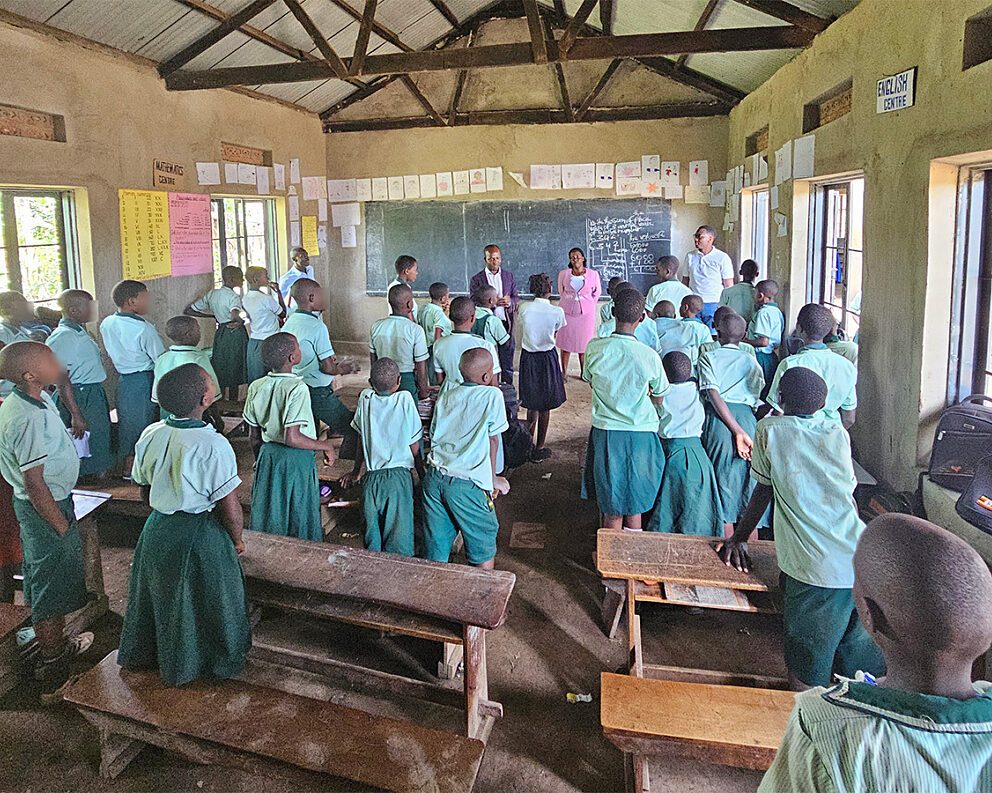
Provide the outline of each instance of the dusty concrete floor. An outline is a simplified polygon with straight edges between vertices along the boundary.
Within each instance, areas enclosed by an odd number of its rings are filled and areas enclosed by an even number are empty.
[[[588,386],[572,378],[567,385],[568,403],[553,413],[550,436],[553,459],[538,465],[530,464],[511,473],[512,492],[497,503],[501,526],[497,567],[515,572],[517,581],[505,626],[489,635],[490,696],[504,705],[505,715],[492,732],[475,789],[481,793],[517,791],[623,791],[623,756],[600,734],[598,693],[600,672],[621,670],[625,661],[625,636],[611,642],[602,631],[599,612],[602,589],[591,562],[597,524],[596,506],[578,499],[580,473],[589,425],[590,403]],[[303,789],[299,784],[224,768],[198,766],[155,749],[146,749],[116,781],[99,779],[97,735],[84,720],[68,708],[40,708],[33,690],[27,686],[0,699],[0,789],[26,791],[242,791],[279,793]],[[656,663],[783,675],[780,623],[776,617],[719,612],[690,615],[681,609],[647,604],[641,607],[647,658]],[[137,527],[117,518],[101,526],[105,577],[112,611],[95,626],[98,641],[92,653],[93,661],[115,647],[126,602],[127,576]],[[653,790],[716,793],[756,790],[760,773],[687,762],[672,762],[652,767]],[[510,533],[514,521],[547,524],[547,544],[543,550],[509,549]],[[360,527],[349,517],[329,539],[352,543]],[[376,642],[342,634],[351,651],[375,654]],[[568,704],[566,692],[592,692],[591,704]],[[434,647],[412,647],[430,669]],[[363,381],[356,375],[345,392],[357,392]],[[416,716],[422,712],[409,706],[401,712]],[[389,652],[378,665],[390,669]]]

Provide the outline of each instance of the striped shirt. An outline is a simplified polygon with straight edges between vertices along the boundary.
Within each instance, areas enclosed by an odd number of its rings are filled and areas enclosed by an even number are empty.
[[[925,791],[929,793],[967,793],[992,790],[992,684],[983,681],[973,684],[982,695],[965,701],[902,691],[856,682],[845,681],[829,689],[819,687],[798,694],[783,740],[773,763],[761,782],[758,793],[782,793],[789,791],[828,793],[853,793]]]

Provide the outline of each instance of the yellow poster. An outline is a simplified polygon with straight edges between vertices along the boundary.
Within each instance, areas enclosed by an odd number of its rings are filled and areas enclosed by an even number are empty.
[[[119,190],[119,198],[123,279],[148,280],[171,275],[171,259],[168,202],[168,193],[163,191]]]
[[[302,247],[312,255],[316,255],[319,251],[317,233],[317,220],[316,216],[302,216]]]

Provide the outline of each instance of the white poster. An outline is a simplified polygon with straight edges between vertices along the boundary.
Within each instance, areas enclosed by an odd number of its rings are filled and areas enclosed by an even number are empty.
[[[340,179],[338,180],[327,180],[327,198],[332,203],[345,202],[349,202],[357,200],[357,179]]]
[[[552,176],[551,173],[551,166],[543,164],[532,164],[530,167],[530,189],[537,190],[544,190],[551,189]]]
[[[353,248],[357,247],[357,234],[355,226],[341,226],[341,244],[342,248]]]
[[[470,193],[470,187],[469,172],[465,170],[453,172],[454,195],[464,195]]]
[[[388,190],[388,179],[384,177],[371,178],[372,201],[385,201],[389,199]]]
[[[388,177],[388,200],[392,201],[397,200],[402,200],[404,197],[404,178],[401,176],[395,176],[393,177]]]
[[[419,176],[415,175],[406,175],[403,177],[404,189],[404,195],[406,199],[416,199],[420,198]]]
[[[301,245],[300,226],[300,221],[290,221],[290,238],[291,246],[295,247]]]
[[[596,167],[594,163],[588,163],[584,164],[572,164],[562,165],[562,189],[591,189],[595,187],[596,181],[595,171]]]
[[[436,175],[432,173],[430,174],[421,174],[419,177],[421,198],[432,198],[436,197]]]
[[[290,161],[290,180],[291,184],[300,184],[300,162],[298,158],[292,158]]]
[[[710,185],[690,185],[685,188],[685,204],[708,204],[710,200]]]
[[[256,169],[256,177],[257,193],[260,195],[268,195],[270,192],[270,171],[268,167],[261,166]]]
[[[617,162],[616,169],[616,180],[635,178],[639,179],[641,176],[641,161]]]
[[[641,178],[647,180],[655,180],[660,176],[662,165],[660,159],[660,155],[642,155],[641,160]]]
[[[289,217],[290,221],[299,221],[300,215],[300,211],[299,196],[289,196],[288,202],[289,210]]]
[[[774,210],[779,208],[779,186],[777,185],[770,188],[769,193],[769,204],[771,209]]]
[[[615,167],[613,163],[596,163],[596,188],[609,190],[613,188],[614,184],[614,171]]]
[[[285,176],[285,165],[280,163],[273,164],[273,173],[275,188],[278,191],[285,191],[286,187]]]
[[[453,178],[451,172],[437,172],[436,177],[437,197],[445,197],[453,195]]]
[[[253,165],[242,163],[238,163],[238,183],[248,185],[256,185],[256,167]]]
[[[616,194],[619,196],[636,196],[641,194],[641,181],[639,177],[616,177],[615,182]]]
[[[369,178],[365,178],[361,179],[356,179],[356,200],[363,202],[368,202],[373,200],[372,180]]]
[[[660,177],[662,185],[669,186],[680,184],[680,161],[665,161],[661,163],[661,170]]]
[[[726,182],[721,180],[712,182],[710,186],[710,197],[709,206],[720,207],[725,206],[726,202]]]
[[[196,162],[196,168],[199,185],[217,185],[221,183],[220,176],[220,168],[218,162]]]
[[[689,161],[689,186],[701,186],[709,183],[708,172],[708,160]]]
[[[664,198],[670,200],[682,199],[684,195],[683,185],[679,184],[680,185],[665,186],[663,189]]]
[[[324,224],[319,224],[317,228],[317,239],[319,251],[327,251],[327,226]]]
[[[776,151],[775,168],[775,183],[779,185],[792,178],[791,170],[792,164],[792,140],[785,142],[781,148]]]
[[[793,149],[793,164],[792,175],[794,179],[812,178],[814,173],[815,139],[815,135],[812,134],[795,139]]]
[[[488,192],[499,191],[503,191],[503,176],[501,167],[486,167],[486,186]]]
[[[302,177],[302,196],[304,200],[317,200],[320,198],[327,198],[327,184],[324,177],[320,176],[314,177]]]
[[[331,214],[332,226],[336,227],[351,226],[357,226],[361,224],[360,203],[350,203],[348,204],[333,204],[331,208]]]
[[[326,223],[328,215],[327,205],[328,206],[327,199],[323,198],[318,199],[318,222]]]
[[[484,167],[470,170],[469,175],[470,193],[483,193],[487,191],[486,170]]]

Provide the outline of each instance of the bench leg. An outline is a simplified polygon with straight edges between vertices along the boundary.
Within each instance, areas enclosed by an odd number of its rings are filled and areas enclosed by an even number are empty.
[[[105,595],[105,590],[102,566],[102,559],[96,522],[94,517],[90,516],[82,520],[78,526],[81,536],[83,551],[85,576],[87,592],[99,596]]]
[[[146,745],[142,742],[125,736],[112,733],[105,729],[101,729],[100,736],[101,761],[100,766],[100,777],[108,779],[115,779]]]
[[[454,680],[457,676],[458,668],[464,657],[462,644],[443,642],[443,658],[438,664],[438,677],[447,680]]]
[[[632,754],[633,764],[634,793],[650,793],[650,782],[647,756],[639,754]]]
[[[643,659],[639,616],[636,612],[636,603],[634,591],[634,580],[627,580],[627,611],[628,633],[628,658],[630,674],[635,677],[643,677]]]
[[[464,630],[464,688],[467,719],[467,737],[482,739],[487,726],[491,727],[491,720],[480,711],[480,705],[489,700],[488,689],[488,678],[486,660],[486,643],[485,630],[476,626],[465,625]]]
[[[626,601],[626,593],[618,592],[607,586],[605,590],[604,598],[602,606],[602,616],[605,629],[609,639],[614,639],[618,631],[623,612],[624,605]]]

